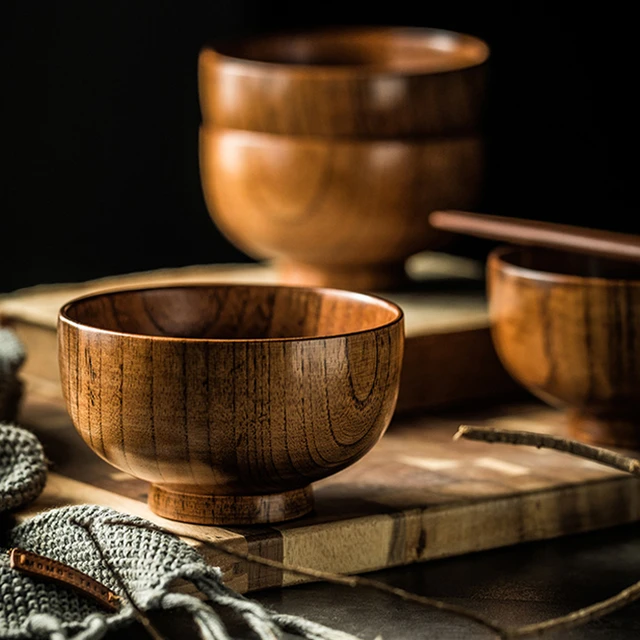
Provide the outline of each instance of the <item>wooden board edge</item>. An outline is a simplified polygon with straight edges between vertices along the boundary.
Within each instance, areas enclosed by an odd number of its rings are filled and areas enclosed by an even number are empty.
[[[640,521],[640,479],[623,476],[550,490],[534,492],[485,501],[474,501],[454,507],[412,510],[407,512],[332,523],[313,533],[304,529],[283,530],[283,563],[329,572],[360,574],[432,560],[588,532]],[[285,573],[282,587],[314,581],[308,578]],[[264,584],[259,588],[266,588],[280,585]],[[370,560],[363,562],[365,549]],[[338,554],[335,549],[337,542],[342,548]],[[313,561],[308,555],[313,547]]]

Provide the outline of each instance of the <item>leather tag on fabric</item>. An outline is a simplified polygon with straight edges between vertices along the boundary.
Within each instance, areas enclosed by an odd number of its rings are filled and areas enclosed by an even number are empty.
[[[119,610],[121,603],[120,597],[112,591],[91,577],[67,565],[23,549],[14,548],[9,551],[11,568],[33,577],[51,580],[72,588],[95,601],[111,612],[115,612]]]

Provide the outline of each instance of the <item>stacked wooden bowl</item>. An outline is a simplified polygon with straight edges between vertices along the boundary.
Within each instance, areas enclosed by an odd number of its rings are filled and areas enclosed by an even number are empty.
[[[211,217],[228,239],[251,257],[276,261],[283,283],[382,291],[398,287],[405,280],[405,259],[423,250],[441,248],[450,236],[429,226],[428,213],[437,208],[470,208],[477,204],[483,180],[483,149],[481,129],[485,91],[485,73],[489,50],[484,42],[472,36],[432,29],[378,27],[331,29],[286,35],[269,35],[202,49],[199,60],[199,92],[201,108],[200,161],[202,187]]]

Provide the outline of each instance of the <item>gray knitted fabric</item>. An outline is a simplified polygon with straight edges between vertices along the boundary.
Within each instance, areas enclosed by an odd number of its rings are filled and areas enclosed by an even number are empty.
[[[234,592],[223,584],[221,570],[209,565],[198,552],[174,535],[145,520],[95,505],[79,505],[46,511],[9,530],[0,530],[0,638],[19,640],[100,640],[109,631],[121,631],[126,638],[126,629],[144,612],[179,609],[190,614],[204,640],[233,640],[218,613],[222,608],[236,612],[255,639],[276,640],[286,632],[311,640],[359,640],[353,636],[298,617],[280,614]],[[38,496],[46,482],[46,463],[43,449],[34,435],[16,426],[0,424],[0,515],[23,506]],[[72,567],[98,581],[118,595],[124,605],[115,613],[106,613],[100,604],[66,586],[41,578],[32,577],[11,567],[8,551],[15,547],[29,551]],[[0,415],[15,415],[17,404],[15,377],[24,357],[16,339],[1,329],[0,338]],[[191,582],[204,598],[174,591],[173,585],[179,579]]]
[[[41,492],[45,484],[47,468],[44,454],[41,444],[34,435],[20,428],[9,425],[0,425],[0,513],[18,508],[35,499]]]
[[[356,640],[354,636],[293,616],[276,613],[232,591],[223,584],[220,570],[207,564],[199,553],[175,536],[140,518],[122,514],[107,508],[91,505],[80,505],[45,512],[16,527],[6,538],[7,547],[19,547],[58,561],[82,571],[117,593],[126,603],[118,613],[107,614],[90,600],[66,588],[21,574],[10,568],[7,554],[0,555],[0,637],[17,639],[46,638],[53,640],[98,640],[109,630],[123,629],[136,619],[136,608],[143,611],[179,609],[189,612],[205,640],[232,640],[217,612],[218,607],[227,608],[240,615],[255,637],[264,640],[280,638],[285,631],[312,640]],[[195,596],[171,591],[172,584],[179,579],[190,581],[206,597],[206,601]]]
[[[0,513],[17,508],[36,498],[43,489],[46,478],[46,464],[43,449],[36,437],[26,430],[4,424],[0,424]],[[18,375],[25,358],[25,353],[22,345],[13,332],[5,328],[0,328],[0,422],[16,419],[22,388]]]
[[[11,330],[0,327],[0,422],[11,421],[15,419],[22,390],[22,384],[17,374],[25,359],[25,352],[21,343]]]

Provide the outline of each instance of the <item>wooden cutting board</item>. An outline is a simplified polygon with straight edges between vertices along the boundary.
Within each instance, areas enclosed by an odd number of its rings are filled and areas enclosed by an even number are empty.
[[[227,584],[241,592],[294,584],[302,580],[273,569],[236,561],[207,545],[210,540],[222,540],[240,550],[300,566],[335,572],[357,573],[597,529],[640,520],[640,479],[558,452],[506,445],[493,445],[452,439],[460,423],[486,425],[564,434],[563,418],[558,412],[534,403],[473,407],[396,420],[373,450],[355,465],[315,485],[316,514],[278,526],[242,528],[220,528],[177,523],[154,516],[146,505],[147,485],[111,467],[91,452],[76,434],[53,385],[30,383],[20,421],[39,436],[53,465],[44,494],[17,518],[23,519],[44,509],[71,504],[94,503],[144,517],[182,536],[201,551],[211,564],[222,567]]]
[[[482,270],[478,263],[457,257],[429,253],[414,257],[410,263],[413,285],[411,290],[383,294],[399,304],[405,313],[406,343],[398,408],[399,412],[408,412],[465,401],[510,394],[519,389],[497,359],[490,336]],[[57,355],[56,324],[58,311],[65,302],[77,296],[118,287],[156,286],[165,284],[194,282],[277,283],[278,277],[272,266],[261,264],[246,265],[205,265],[138,273],[73,284],[36,286],[0,296],[0,322],[12,326],[27,348],[28,356],[23,373],[59,383]]]

